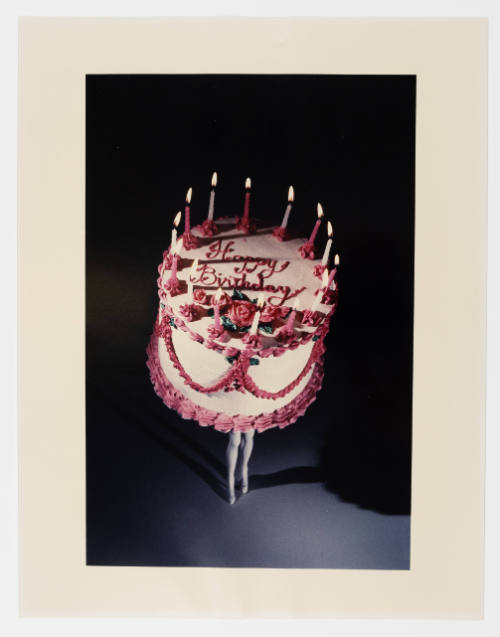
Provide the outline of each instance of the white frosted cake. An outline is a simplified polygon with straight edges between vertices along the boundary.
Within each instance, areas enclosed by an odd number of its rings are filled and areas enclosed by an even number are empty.
[[[337,293],[335,280],[312,254],[304,258],[305,239],[291,239],[278,228],[253,226],[242,228],[240,219],[228,217],[202,224],[185,233],[178,243],[165,253],[159,268],[158,288],[160,301],[157,319],[148,349],[148,364],[155,389],[167,406],[175,410],[183,417],[224,432],[256,430],[261,431],[275,426],[283,427],[295,421],[315,398],[323,379],[324,339],[337,304]]]

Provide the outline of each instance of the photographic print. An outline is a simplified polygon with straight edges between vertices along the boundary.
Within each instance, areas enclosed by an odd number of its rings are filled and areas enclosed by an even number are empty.
[[[86,75],[86,169],[86,565],[409,570],[410,557],[415,181],[415,75],[91,74]]]

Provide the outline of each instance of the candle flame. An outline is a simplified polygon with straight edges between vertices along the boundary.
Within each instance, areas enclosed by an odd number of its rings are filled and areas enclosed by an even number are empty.
[[[338,266],[340,262],[340,259],[338,254],[336,254],[334,258],[334,262],[335,266]]]
[[[295,311],[299,309],[300,303],[299,297],[296,297],[295,300],[293,307],[293,311],[294,309]]]
[[[324,271],[323,270],[322,281],[322,287],[325,288],[326,288],[328,284],[329,274],[328,270],[326,267]]]
[[[334,292],[336,289],[336,284],[334,279],[331,284],[331,288]]]
[[[262,308],[264,304],[264,296],[262,292],[261,292],[258,298],[257,303],[257,307],[259,310],[262,309]]]
[[[190,280],[195,273],[198,267],[198,264],[199,260],[197,257],[193,262],[190,271]]]
[[[188,205],[191,201],[192,193],[192,187],[190,187],[187,192],[186,197],[186,203],[188,203]]]
[[[181,250],[182,250],[183,242],[182,237],[178,239],[174,250],[174,254],[176,255],[180,254]]]
[[[317,215],[320,220],[324,215],[322,206],[319,202],[317,205]]]
[[[251,179],[248,177],[245,182],[245,187],[246,189],[250,189],[251,187]]]
[[[211,182],[211,186],[214,187],[217,185],[217,174],[215,171],[212,176]]]
[[[218,302],[221,297],[222,293],[222,289],[220,286],[217,290],[214,298],[215,302]]]
[[[288,202],[293,202],[294,200],[294,189],[292,185],[289,187],[288,194]]]
[[[327,225],[328,231],[328,236],[330,239],[333,235],[333,229],[332,225],[330,221],[329,220]]]
[[[181,219],[181,215],[182,215],[181,211],[178,211],[174,219],[173,224],[176,229],[179,225]]]

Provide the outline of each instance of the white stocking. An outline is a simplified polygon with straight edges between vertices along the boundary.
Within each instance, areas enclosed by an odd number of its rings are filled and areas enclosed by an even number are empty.
[[[241,432],[230,432],[228,445],[226,451],[227,475],[229,501],[232,505],[235,501],[235,492],[234,488],[235,476],[235,471],[238,455],[238,450],[241,438]]]
[[[253,450],[255,430],[251,430],[244,433],[244,438],[242,441],[243,452],[242,457],[241,475],[242,479],[242,493],[248,493],[248,463]]]

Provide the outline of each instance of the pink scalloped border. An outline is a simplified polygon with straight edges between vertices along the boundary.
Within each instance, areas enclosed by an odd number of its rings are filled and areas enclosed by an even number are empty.
[[[288,404],[269,413],[261,414],[257,416],[230,415],[204,408],[196,404],[175,388],[167,378],[159,360],[158,347],[158,336],[155,330],[152,335],[147,348],[147,364],[155,392],[162,400],[166,406],[177,411],[182,418],[196,420],[200,426],[212,426],[218,431],[225,433],[232,431],[244,432],[254,429],[259,432],[275,427],[283,428],[293,423],[304,414],[310,404],[315,400],[317,392],[321,389],[324,375],[323,366],[323,357],[317,359],[312,375],[304,390]]]

